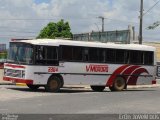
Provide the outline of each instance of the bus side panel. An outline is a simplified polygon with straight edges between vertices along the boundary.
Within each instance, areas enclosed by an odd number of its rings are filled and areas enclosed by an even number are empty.
[[[26,69],[26,74],[25,72],[26,76],[25,74],[26,79],[32,79],[33,80],[33,84],[47,84],[48,78],[53,74],[48,73],[48,68],[50,67],[46,66],[28,66]]]
[[[106,82],[109,77],[108,73],[113,71],[110,66],[110,71],[107,64],[92,63],[88,63],[72,62],[61,62],[60,65],[59,71],[62,75],[64,79],[64,84],[81,84],[98,85],[106,85]]]
[[[146,84],[144,85],[151,84],[152,84],[152,82],[155,78],[154,72],[155,70],[154,71],[155,67],[153,66],[149,66],[133,65],[119,65],[121,66],[117,66],[113,72],[109,78],[107,82],[107,86],[112,86],[117,76],[122,77],[123,77],[127,84],[130,85],[141,85]],[[114,64],[112,67],[114,66],[115,68]]]
[[[130,84],[128,85],[148,85],[152,84],[152,81],[155,80],[155,67],[153,66],[142,66],[141,68],[137,69],[134,71],[136,76],[136,73],[137,75],[136,71],[140,72],[137,74],[140,76],[136,77],[132,76],[129,78],[128,77],[128,81]]]
[[[139,77],[138,78],[136,84],[129,84],[132,85],[148,85],[152,84],[152,82],[154,79],[154,77],[149,77],[141,76]]]
[[[120,75],[120,76],[124,77],[127,82],[128,85],[133,85],[152,84],[152,81],[155,80],[155,67],[153,66],[149,66],[129,65],[118,65],[108,64],[110,65],[105,64],[77,63],[63,63],[63,65],[59,66],[24,66],[24,67],[19,65],[13,64],[5,64],[5,69],[8,69],[8,73],[11,70],[15,72],[19,71],[20,74],[23,71],[25,71],[25,78],[12,77],[10,77],[14,75],[9,74],[7,75],[12,75],[10,76],[5,76],[10,78],[10,80],[15,79],[19,79],[23,81],[28,80],[32,80],[34,85],[35,84],[43,84],[41,85],[47,84],[47,82],[49,78],[52,74],[61,74],[64,80],[64,84],[80,84],[99,85],[105,85],[109,86],[114,84],[113,83],[116,77]]]
[[[105,64],[87,63],[79,63],[65,62],[67,63],[63,63],[63,66],[60,71],[65,74],[63,75],[64,79],[64,83],[67,84],[81,84],[100,85],[105,85],[109,86],[113,85],[114,81],[116,78],[119,75],[125,78],[127,84],[130,85],[135,85],[152,84],[152,80],[154,80],[154,66],[146,66],[136,65],[116,64]],[[96,66],[102,66],[107,66],[107,70],[106,72],[96,71]],[[89,67],[92,66],[92,67],[90,70]]]
[[[70,75],[68,74],[66,75],[62,75],[64,79],[64,84],[69,85],[76,85],[74,84],[79,85],[101,85],[105,86],[106,84],[106,78],[110,76],[102,75],[72,75],[74,74]]]

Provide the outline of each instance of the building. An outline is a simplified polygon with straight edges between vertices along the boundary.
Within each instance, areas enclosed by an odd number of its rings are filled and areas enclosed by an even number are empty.
[[[73,34],[73,40],[82,41],[94,41],[106,43],[109,42],[124,44],[128,44],[137,42],[135,36],[135,32],[134,27],[130,26],[129,26],[127,30],[121,30],[109,31],[99,32],[101,31],[95,32],[93,31],[89,33]]]
[[[156,47],[156,49],[157,61],[160,62],[160,42],[143,42],[143,44],[151,46]]]

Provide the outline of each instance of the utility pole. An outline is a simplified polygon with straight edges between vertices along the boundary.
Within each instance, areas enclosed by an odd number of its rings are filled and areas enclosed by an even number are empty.
[[[99,41],[101,39],[100,30],[97,24],[95,23],[96,26],[98,30],[99,36]]]
[[[139,16],[140,20],[139,31],[139,44],[142,44],[143,36],[143,30],[142,32],[143,28],[143,0],[141,0],[140,11],[140,18]]]
[[[103,16],[99,16],[98,18],[102,19],[102,32],[104,32],[104,17]]]

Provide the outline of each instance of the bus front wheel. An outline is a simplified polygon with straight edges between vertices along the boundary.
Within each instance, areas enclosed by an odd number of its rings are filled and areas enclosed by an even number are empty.
[[[114,82],[112,87],[111,85],[109,88],[111,91],[121,91],[126,88],[126,83],[124,79],[125,78],[119,77],[117,77]]]
[[[102,92],[105,88],[105,86],[90,86],[92,90],[98,92]]]
[[[51,76],[53,77],[50,77],[48,81],[46,87],[45,85],[45,90],[48,92],[58,92],[62,86],[63,83],[62,82],[60,78],[55,76]]]
[[[27,84],[28,87],[32,90],[36,90],[41,86],[37,85],[33,85]]]

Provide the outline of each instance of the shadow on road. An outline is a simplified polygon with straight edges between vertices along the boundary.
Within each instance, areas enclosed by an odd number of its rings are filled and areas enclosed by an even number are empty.
[[[72,87],[67,88],[69,87],[64,87],[66,88],[61,88],[61,90],[57,93],[82,93],[91,92],[89,93],[93,92],[91,93],[95,92],[90,89],[86,89],[82,87],[77,88],[75,87],[70,88]],[[13,87],[15,88],[6,88],[9,89],[17,91],[30,92],[34,92],[45,93],[43,92],[47,93],[43,87],[39,88],[40,89],[34,90],[34,91],[28,88],[22,88],[24,87],[19,88]],[[141,88],[139,89],[129,89],[122,91],[117,92],[119,91],[117,91],[111,92],[113,93],[117,93],[118,92],[118,93],[133,92],[138,92],[142,91],[146,92],[151,91],[156,91],[156,89],[151,88],[147,89],[149,88]],[[106,89],[102,92],[104,93],[105,92],[109,92],[110,94],[111,91],[108,89]]]
[[[152,91],[158,91],[154,89],[148,89],[144,88],[142,89],[133,89],[123,90],[126,92],[134,92],[145,91],[143,92],[147,91],[145,92]]]
[[[79,87],[78,89],[74,88],[63,88],[57,93],[81,93],[90,92],[94,92],[91,90],[86,90],[82,88],[80,89]],[[48,93],[50,92],[46,92],[44,88],[42,88],[35,90],[34,91],[28,88],[6,88],[8,89],[18,91],[28,92],[32,92],[45,93],[43,92]]]

